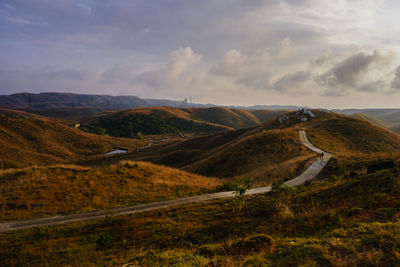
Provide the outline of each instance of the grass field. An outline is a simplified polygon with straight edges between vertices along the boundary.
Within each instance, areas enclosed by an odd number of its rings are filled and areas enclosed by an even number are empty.
[[[62,163],[80,160],[98,156],[110,151],[117,147],[123,147],[129,150],[134,150],[148,142],[144,140],[139,140],[109,137],[96,135],[85,133],[68,125],[66,121],[51,119],[23,112],[0,109],[0,169],[24,167],[26,166]]]
[[[41,217],[59,214],[82,212],[121,206],[126,206],[164,200],[215,191],[216,187],[222,184],[221,180],[215,178],[205,177],[170,168],[143,162],[126,162],[95,168],[90,168],[73,165],[59,165],[48,167],[32,167],[16,170],[0,171],[0,206],[0,220],[5,221]]]
[[[112,136],[136,138],[138,133],[145,134],[192,134],[199,135],[210,134],[223,131],[247,127],[254,126],[271,119],[285,112],[286,111],[258,110],[255,111],[214,107],[216,108],[183,108],[161,107],[150,107],[146,108],[141,108],[129,109],[121,111],[108,111],[95,114],[82,119],[82,125],[80,128],[86,131],[97,133],[106,133]]]
[[[50,265],[75,265],[86,266],[99,265],[158,266],[263,266],[397,266],[400,262],[400,209],[400,180],[398,167],[368,174],[363,172],[350,176],[340,174],[351,171],[350,166],[341,165],[336,161],[331,161],[326,173],[321,175],[319,183],[310,184],[294,189],[282,187],[270,194],[248,198],[244,211],[240,214],[235,212],[233,200],[212,201],[128,216],[108,217],[104,219],[58,226],[29,229],[17,232],[0,233],[0,254],[2,259],[10,265],[37,265],[43,263]]]
[[[273,192],[247,198],[243,209],[239,211],[234,199],[216,200],[131,215],[109,216],[103,219],[0,233],[0,266],[58,266],[62,265],[79,266],[341,266],[400,266],[400,136],[363,120],[321,111],[313,111],[317,116],[305,122],[300,122],[301,114],[287,113],[288,119],[282,123],[275,119],[257,126],[238,130],[233,130],[152,147],[145,150],[112,157],[99,157],[87,162],[80,160],[81,165],[68,164],[0,170],[1,197],[0,218],[4,221],[100,209],[168,199],[227,188],[236,177],[256,178],[257,185],[274,183]],[[297,188],[283,186],[281,182],[302,171],[316,156],[300,144],[298,130],[304,128],[313,144],[335,154],[318,178]],[[139,161],[143,159],[179,168],[175,169]],[[197,175],[193,172],[229,178],[225,180]],[[100,139],[118,142],[126,139]],[[11,117],[22,121],[27,118]],[[73,142],[73,151],[78,151]]]
[[[388,155],[398,153],[400,148],[400,135],[374,125],[366,121],[345,116],[341,116],[336,118],[323,121],[315,124],[308,128],[307,131],[311,141],[317,146],[327,151],[340,155],[364,154],[368,157],[372,154],[386,154]]]

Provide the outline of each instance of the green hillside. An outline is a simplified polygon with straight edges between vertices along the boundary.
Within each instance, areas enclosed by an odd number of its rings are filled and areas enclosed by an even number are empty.
[[[82,125],[80,129],[90,132],[100,134],[108,134],[112,136],[137,138],[139,133],[155,135],[185,133],[199,135],[211,134],[217,132],[254,126],[271,119],[283,113],[283,111],[273,111],[265,110],[251,111],[235,109],[221,108],[182,108],[160,107],[153,107],[149,108],[139,108],[120,111],[109,111],[96,114],[82,119]]]
[[[19,111],[0,109],[0,169],[22,167],[34,165],[39,165],[60,163],[80,160],[100,156],[116,147],[123,147],[129,150],[135,150],[146,142],[145,141],[109,137],[95,135],[83,132],[68,125],[66,121],[48,118]]]

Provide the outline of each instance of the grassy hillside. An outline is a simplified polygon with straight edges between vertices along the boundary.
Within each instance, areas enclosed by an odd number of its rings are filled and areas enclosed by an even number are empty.
[[[400,146],[400,135],[374,125],[366,121],[346,116],[336,115],[335,118],[324,120],[314,124],[311,124],[307,129],[310,139],[316,146],[339,155],[365,154],[374,153],[381,153],[385,154],[398,153]]]
[[[245,110],[222,108],[183,108],[161,107],[153,107],[149,108],[139,108],[120,111],[109,111],[96,114],[82,119],[82,125],[81,129],[91,132],[98,133],[106,133],[112,136],[131,137],[137,137],[138,133],[147,134],[175,134],[180,133],[203,134],[211,134],[217,132],[254,126],[271,119],[285,112],[286,111],[256,110]]]
[[[156,163],[180,168],[192,172],[204,175],[223,177],[234,177],[238,176],[243,177],[247,176],[256,178],[258,183],[267,184],[280,179],[292,177],[302,171],[306,163],[315,156],[314,154],[301,145],[297,128],[283,127],[277,130],[280,126],[275,120],[255,127],[223,132],[204,137],[200,137],[152,148],[138,153],[120,156],[123,158],[130,158],[138,160],[144,160]]]
[[[375,109],[377,110],[371,109],[373,110],[366,110],[362,112],[370,115],[378,119],[388,123],[395,124],[400,124],[400,110],[398,109]]]
[[[183,140],[113,157],[113,160],[131,159],[144,160],[177,167],[193,172],[219,176],[240,176],[257,178],[258,185],[278,181],[271,193],[247,197],[243,210],[239,211],[233,199],[211,201],[129,215],[109,216],[103,219],[0,233],[0,265],[17,266],[23,265],[82,266],[104,265],[108,266],[400,266],[400,260],[400,139],[399,135],[360,119],[313,109],[314,117],[298,112],[290,112],[279,118],[253,127],[220,132],[212,135]],[[96,168],[69,166],[38,167],[0,172],[0,213],[3,220],[97,209],[177,197],[213,190],[222,183],[217,180],[143,162],[122,162],[109,166],[99,157]],[[310,140],[316,145],[335,154],[321,174],[313,181],[296,188],[281,185],[281,181],[301,172],[316,156],[299,143],[299,129],[305,129]],[[186,116],[187,112],[175,111],[174,117]],[[21,120],[26,118],[15,116],[9,118]],[[19,125],[15,120],[11,125]]]
[[[350,115],[354,117],[363,119],[372,123],[373,124],[377,125],[377,126],[385,128],[397,133],[400,133],[400,111],[396,110],[366,110],[365,113],[357,113]]]
[[[333,113],[314,110],[315,118],[310,118],[305,122],[299,121],[305,115],[292,112],[285,114],[287,118],[281,123],[276,119],[255,127],[220,133],[205,137],[201,137],[153,148],[139,153],[127,155],[123,157],[149,161],[160,164],[181,168],[188,171],[204,175],[223,177],[247,176],[254,177],[260,182],[267,183],[294,176],[303,170],[305,164],[316,155],[300,144],[298,130],[305,128],[308,136],[313,143],[321,148],[334,153],[338,156],[358,156],[363,155],[368,157],[372,153],[378,155],[383,154],[387,155],[398,154],[400,147],[400,136],[363,120]]]
[[[190,113],[192,118],[214,123],[230,127],[236,129],[248,127],[256,125],[274,118],[286,112],[285,110],[250,110],[234,109],[215,107],[217,108],[191,109],[183,109]]]
[[[196,160],[197,161],[184,167],[185,170],[206,175],[210,175],[222,177],[244,176],[257,178],[258,182],[270,183],[284,177],[292,177],[302,171],[304,162],[313,157],[311,153],[302,147],[299,143],[298,133],[295,131],[272,130],[265,131],[238,139],[233,142],[220,147],[215,148]]]
[[[163,134],[191,133],[202,134],[208,134],[231,129],[231,128],[225,126],[203,121],[197,120],[190,118],[190,114],[180,109],[165,107],[159,107],[155,108],[143,108],[133,109],[115,112],[105,112],[91,116],[82,120],[83,126],[87,125],[101,129],[105,129],[104,132],[112,136],[136,138],[139,133],[156,135]]]
[[[208,178],[178,170],[142,162],[120,162],[120,163],[100,168],[88,168],[75,165],[57,165],[49,167],[33,167],[22,169],[4,171],[0,172],[0,191],[3,192],[0,197],[0,220],[13,220],[77,212],[81,212],[99,209],[105,209],[120,206],[126,206],[163,200],[208,192],[215,189],[222,181],[212,178]]]
[[[28,262],[33,265],[45,262],[50,265],[77,265],[81,266],[102,265],[161,266],[398,266],[400,262],[400,209],[400,170],[398,164],[395,168],[369,173],[358,173],[352,176],[342,175],[337,170],[343,168],[334,161],[329,163],[329,171],[321,176],[318,183],[310,184],[294,189],[281,187],[272,193],[248,198],[242,215],[235,212],[233,200],[228,199],[194,204],[152,212],[108,218],[59,226],[44,227],[0,234],[0,257],[9,265],[23,265]]]
[[[390,129],[395,132],[400,134],[400,125],[395,125],[397,126],[392,126]]]
[[[125,147],[130,150],[134,150],[145,142],[143,141],[124,139],[120,139],[96,135],[85,133],[68,125],[63,121],[43,117],[23,112],[0,109],[0,168],[12,168],[33,165],[52,164],[62,162],[75,161],[102,154],[111,150],[115,147]]]
[[[374,117],[371,115],[366,114],[362,113],[355,113],[357,114],[353,114],[350,116],[357,118],[363,119],[367,121],[380,127],[389,129],[389,128],[393,125],[389,123],[378,119]]]

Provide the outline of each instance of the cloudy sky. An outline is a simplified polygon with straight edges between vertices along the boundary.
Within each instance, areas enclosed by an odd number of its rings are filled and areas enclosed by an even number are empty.
[[[9,94],[19,92],[67,92],[92,94],[135,95],[146,98],[182,99],[191,96],[196,103],[247,105],[264,104],[289,104],[333,108],[364,107],[400,107],[400,2],[396,0],[154,0],[0,0],[0,94]]]

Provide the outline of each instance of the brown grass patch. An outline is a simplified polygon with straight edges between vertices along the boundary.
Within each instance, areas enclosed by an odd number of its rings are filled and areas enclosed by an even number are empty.
[[[159,166],[144,162],[122,162],[103,168],[89,168],[73,165],[60,165],[48,167],[34,167],[3,171],[0,175],[0,191],[4,192],[0,197],[1,208],[0,215],[1,220],[14,220],[75,212],[79,212],[158,201],[213,191],[222,182],[218,179],[205,177],[166,167]]]

